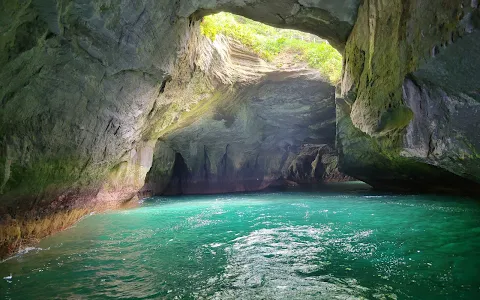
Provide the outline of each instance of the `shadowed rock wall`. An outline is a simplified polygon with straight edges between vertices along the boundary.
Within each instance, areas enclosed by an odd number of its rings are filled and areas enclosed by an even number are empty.
[[[150,114],[175,62],[176,52],[184,47],[188,34],[189,20],[171,20],[176,11],[170,2],[145,1],[139,2],[120,1],[1,1],[0,6],[0,64],[2,68],[0,72],[0,221],[0,257],[25,242],[70,225],[82,215],[73,212],[80,211],[85,213],[93,209],[115,207],[132,198],[143,184],[143,178],[149,169],[156,140],[142,137]],[[60,212],[75,215],[64,222],[52,221]]]
[[[476,80],[480,61],[475,54],[479,49],[479,12],[478,1],[441,1],[435,3],[421,0],[380,2],[371,0],[364,2],[359,9],[357,22],[347,42],[345,54],[345,68],[341,92],[338,96],[337,129],[338,144],[343,169],[346,173],[363,180],[378,188],[437,191],[458,191],[476,193],[480,192],[479,151],[477,123],[478,115],[480,82]]]

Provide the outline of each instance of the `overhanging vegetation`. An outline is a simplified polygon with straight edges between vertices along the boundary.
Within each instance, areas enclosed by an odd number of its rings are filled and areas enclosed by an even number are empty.
[[[341,77],[342,63],[342,56],[328,42],[321,39],[310,34],[293,30],[279,29],[239,16],[223,12],[217,14],[204,17],[201,26],[201,30],[202,34],[214,41],[217,35],[220,34],[233,38],[250,48],[261,57],[268,61],[273,61],[281,54],[287,54],[291,55],[292,62],[305,62],[310,67],[317,69],[334,84],[338,83]]]

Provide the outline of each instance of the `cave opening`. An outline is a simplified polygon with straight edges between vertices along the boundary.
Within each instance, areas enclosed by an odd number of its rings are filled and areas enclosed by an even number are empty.
[[[171,182],[163,191],[155,190],[155,195],[172,194],[171,186],[176,186],[176,194],[199,194],[256,191],[272,186],[292,186],[321,184],[354,180],[339,171],[338,155],[335,149],[335,86],[339,84],[342,71],[342,56],[328,41],[312,34],[296,30],[273,27],[232,13],[221,12],[202,17],[199,26],[199,44],[214,50],[209,53],[210,64],[202,66],[204,52],[196,52],[192,79],[198,74],[210,78],[219,94],[208,94],[196,104],[188,107],[186,114],[178,117],[178,124],[194,115],[197,119],[164,134],[146,182],[146,189],[166,180]],[[162,147],[169,147],[178,153],[171,164],[172,171],[166,172],[160,167],[165,164]],[[182,166],[189,175],[180,182],[176,173],[178,155],[182,156]],[[200,80],[194,84],[196,90],[210,85]],[[170,177],[165,179],[155,174],[156,170]],[[168,86],[175,82],[162,86],[164,94],[169,92]]]
[[[201,20],[200,28],[202,35],[214,41],[219,34],[233,39],[239,42],[255,53],[261,58],[278,66],[299,64],[298,65],[318,70],[332,85],[336,85],[340,82],[342,69],[342,55],[325,39],[321,38],[316,35],[302,31],[291,29],[285,29],[268,25],[251,19],[230,13],[225,12],[221,12],[216,14],[204,16]]]
[[[189,176],[189,172],[188,167],[185,162],[181,154],[177,152],[175,154],[174,161],[171,174],[171,178],[169,180],[168,184],[165,189],[162,193],[168,195],[179,195],[183,194],[183,186],[187,183]]]

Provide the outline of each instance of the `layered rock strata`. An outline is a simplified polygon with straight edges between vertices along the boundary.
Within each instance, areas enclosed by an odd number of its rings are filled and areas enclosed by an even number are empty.
[[[166,87],[165,94],[177,99],[190,99],[201,90],[204,99],[191,109],[187,108],[177,116],[177,121],[163,132],[155,150],[153,166],[148,175],[144,191],[154,194],[185,194],[216,193],[260,190],[279,180],[286,180],[305,183],[346,180],[345,176],[337,173],[338,160],[333,149],[335,141],[335,114],[334,87],[324,80],[318,71],[299,66],[295,67],[280,68],[264,61],[244,46],[218,36],[216,41],[210,46],[197,48],[214,51],[198,51],[195,59],[196,71],[185,80],[174,79]]]

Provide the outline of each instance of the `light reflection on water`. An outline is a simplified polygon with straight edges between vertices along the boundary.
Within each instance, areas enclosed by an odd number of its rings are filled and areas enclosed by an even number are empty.
[[[394,196],[366,194],[271,193],[237,195],[170,198],[157,198],[145,202],[141,208],[91,216],[68,230],[42,241],[40,247],[0,263],[0,278],[12,274],[12,279],[0,281],[0,297],[7,299],[96,298],[243,299],[480,299],[480,258],[477,254],[480,244],[480,206],[478,202],[455,198],[427,196]]]

